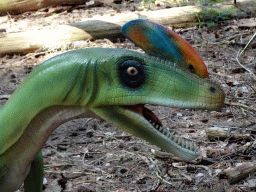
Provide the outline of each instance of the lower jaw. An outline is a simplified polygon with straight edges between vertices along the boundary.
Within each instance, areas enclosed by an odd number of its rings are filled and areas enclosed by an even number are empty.
[[[189,139],[185,139],[177,135],[173,132],[172,133],[168,131],[169,130],[162,126],[162,124],[156,115],[149,109],[145,107],[145,104],[136,104],[138,105],[134,105],[124,106],[124,108],[131,110],[143,116],[158,132],[169,138],[170,143],[177,143],[175,144],[179,146],[180,153],[176,151],[176,155],[183,159],[183,157],[185,161],[190,161],[194,159],[198,156],[198,152],[197,147],[195,142],[189,141]],[[181,157],[178,153],[185,154],[185,156]],[[170,144],[171,149],[172,148],[172,144]]]

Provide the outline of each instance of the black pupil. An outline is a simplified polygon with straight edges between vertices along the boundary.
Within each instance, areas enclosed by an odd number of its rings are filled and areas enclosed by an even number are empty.
[[[121,83],[126,87],[133,88],[139,88],[144,82],[145,75],[144,72],[144,67],[142,62],[134,59],[130,59],[120,62],[118,70]]]
[[[130,72],[133,76],[136,72],[136,70],[134,69],[130,69]]]

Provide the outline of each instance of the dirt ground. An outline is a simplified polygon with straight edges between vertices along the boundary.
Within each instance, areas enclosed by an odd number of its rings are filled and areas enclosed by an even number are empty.
[[[212,191],[219,192],[254,191],[256,187],[256,144],[255,140],[256,134],[256,105],[255,101],[256,91],[256,53],[256,42],[254,41],[239,59],[240,63],[249,70],[245,70],[238,62],[236,58],[239,50],[245,46],[255,32],[256,25],[242,25],[255,22],[255,14],[244,18],[234,18],[224,21],[220,21],[214,27],[200,26],[173,30],[194,46],[207,65],[211,79],[221,85],[226,96],[226,103],[220,112],[188,109],[181,109],[168,107],[147,105],[159,118],[166,127],[180,135],[198,142],[202,156],[193,162],[188,163],[168,158],[158,157],[151,153],[151,149],[161,150],[156,147],[127,133],[105,121],[94,119],[79,119],[61,125],[49,138],[43,149],[45,167],[44,192],[61,191],[92,192],[108,191],[119,192],[132,191],[141,192],[152,191],[195,191],[208,192]],[[1,104],[5,103],[8,97],[37,65],[54,56],[78,47],[104,47],[123,48],[143,52],[132,43],[123,38],[108,40],[108,39],[84,41],[62,44],[50,49],[43,49],[27,55],[7,55],[0,57],[0,86]],[[126,12],[144,9],[139,2],[124,2],[120,4],[103,5],[99,6],[75,7],[68,10],[54,9],[52,14],[51,9],[44,9],[37,12],[31,12],[13,16],[9,15],[7,21],[0,24],[0,28],[6,28],[10,31],[19,31],[27,28],[49,26],[77,22],[96,14],[102,15],[108,13],[116,14],[120,12]],[[242,170],[243,177],[236,180],[228,170],[240,166],[236,171]],[[167,6],[162,4],[151,9],[158,9],[164,8]],[[246,170],[251,170],[245,175]]]

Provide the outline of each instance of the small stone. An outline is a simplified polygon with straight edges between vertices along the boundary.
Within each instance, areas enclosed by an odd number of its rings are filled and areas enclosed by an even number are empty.
[[[178,117],[182,117],[183,116],[182,113],[177,113],[177,115]]]
[[[202,173],[198,173],[195,177],[199,178],[197,177],[203,177],[205,175]]]
[[[118,148],[124,148],[125,146],[123,142],[120,142],[118,146]]]
[[[12,73],[11,76],[11,78],[17,78],[17,73]]]
[[[256,186],[256,179],[252,179],[248,181],[248,184],[250,188],[255,188]]]

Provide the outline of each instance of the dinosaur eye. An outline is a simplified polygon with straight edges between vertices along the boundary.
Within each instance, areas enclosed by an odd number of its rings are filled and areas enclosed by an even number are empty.
[[[130,75],[137,75],[138,74],[138,70],[134,67],[132,66],[127,69],[127,73]]]
[[[120,82],[126,87],[131,88],[138,88],[144,83],[145,77],[143,62],[139,60],[131,59],[125,59],[127,60],[123,60],[119,63],[119,67],[118,70]]]

